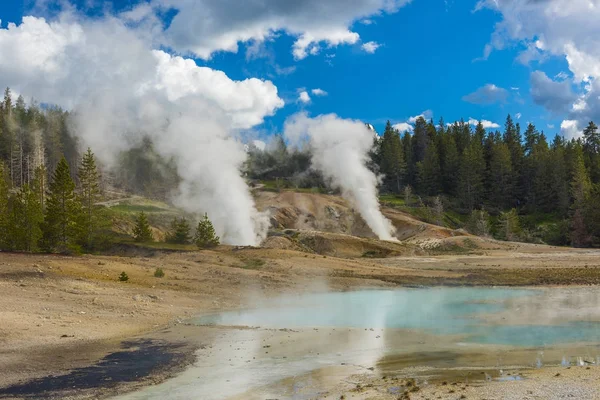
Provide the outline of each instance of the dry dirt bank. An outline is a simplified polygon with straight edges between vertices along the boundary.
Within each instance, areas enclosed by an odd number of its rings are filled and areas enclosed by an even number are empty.
[[[171,327],[196,314],[253,305],[256,299],[293,291],[344,290],[361,287],[388,287],[398,285],[438,285],[595,284],[600,283],[600,258],[598,252],[559,249],[542,246],[520,245],[481,241],[470,254],[443,254],[439,249],[424,257],[410,256],[382,259],[361,257],[349,259],[285,249],[239,249],[224,246],[214,251],[179,253],[156,253],[145,257],[91,256],[73,257],[0,253],[0,389],[0,398],[14,397],[5,388],[36,378],[64,375],[75,369],[77,373],[73,379],[38,381],[36,388],[27,387],[28,398],[41,398],[38,391],[48,390],[56,395],[61,386],[77,387],[76,397],[83,398],[95,392],[94,387],[103,386],[102,393],[112,393],[133,384],[127,362],[133,356],[148,360],[151,354],[158,354],[146,367],[139,368],[137,379],[147,383],[164,377],[175,368],[191,361],[192,349],[202,345],[202,338],[190,340]],[[107,380],[97,378],[106,370],[85,369],[91,365],[103,368],[117,364],[124,366]],[[123,270],[129,275],[130,282],[118,282],[117,277]],[[155,267],[164,268],[165,278],[154,278]],[[428,250],[407,248],[406,254],[425,254]],[[93,372],[96,379],[79,379]]]

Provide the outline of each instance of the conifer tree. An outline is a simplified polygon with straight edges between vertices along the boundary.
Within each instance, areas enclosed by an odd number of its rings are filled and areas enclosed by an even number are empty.
[[[172,222],[170,231],[166,238],[168,243],[182,244],[186,244],[190,243],[191,239],[191,234],[190,236],[191,229],[189,224],[186,218],[182,217],[183,218],[175,218]]]
[[[441,178],[442,178],[438,153],[435,142],[431,142],[426,150],[424,160],[419,164],[418,175],[419,182],[418,187],[420,193],[427,195],[437,195],[441,189]]]
[[[490,236],[490,218],[488,213],[483,209],[478,210],[474,210],[472,211],[467,224],[467,230],[471,233],[475,235],[486,237]]]
[[[200,248],[206,248],[213,247],[217,246],[220,242],[219,238],[216,234],[213,226],[206,213],[200,221],[198,225],[197,230],[194,237],[194,243]]]
[[[501,142],[494,145],[492,152],[489,169],[489,183],[491,190],[489,199],[493,201],[495,205],[502,209],[510,207],[513,201],[513,175],[510,152],[508,146]]]
[[[483,155],[483,149],[479,143],[473,141],[465,150],[462,157],[459,174],[459,189],[460,197],[464,206],[471,210],[481,203],[483,195],[483,173],[485,169],[485,161]]]
[[[108,221],[104,213],[103,207],[96,204],[102,200],[102,194],[100,186],[100,178],[95,161],[95,156],[89,147],[83,156],[78,171],[79,184],[78,199],[81,205],[81,215],[80,222],[81,234],[80,241],[83,246],[89,250],[93,248],[100,229],[106,226]]]
[[[7,174],[3,164],[0,160],[0,249],[8,248],[8,238],[10,237],[9,230],[9,186]]]
[[[590,177],[593,183],[600,183],[600,134],[597,127],[594,122],[590,122],[583,132],[583,147],[586,167],[590,173]]]
[[[153,236],[148,220],[147,215],[143,212],[138,214],[136,220],[136,224],[133,230],[133,235],[136,242],[150,242],[154,241]]]
[[[460,166],[460,159],[454,137],[451,134],[447,133],[442,135],[440,152],[441,156],[440,162],[441,166],[442,182],[442,188],[444,192],[452,196],[457,195],[458,173]]]
[[[74,249],[74,244],[79,232],[79,228],[77,224],[80,212],[80,208],[75,196],[75,184],[71,178],[69,166],[67,160],[63,157],[58,164],[51,181],[46,201],[46,207],[42,229],[41,247],[45,250],[62,252]]]
[[[400,139],[399,132],[392,127],[390,122],[388,120],[381,142],[381,157],[380,172],[384,174],[386,178],[387,188],[399,194],[401,190],[401,182],[405,172],[406,167],[401,140]]]
[[[574,209],[579,209],[583,207],[589,196],[591,189],[591,183],[585,167],[581,145],[576,145],[574,149],[574,162],[571,181],[571,194],[573,201],[573,205]]]
[[[33,251],[37,249],[38,243],[42,236],[42,232],[40,227],[43,221],[44,217],[38,195],[28,184],[25,184],[12,196],[11,201],[10,226],[10,236],[11,248],[15,250]]]
[[[521,230],[519,219],[516,209],[512,209],[506,212],[502,212],[498,220],[498,234],[499,238],[509,241],[516,241],[519,237]]]

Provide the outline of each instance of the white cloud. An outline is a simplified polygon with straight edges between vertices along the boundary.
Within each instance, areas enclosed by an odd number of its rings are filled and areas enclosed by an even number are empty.
[[[312,89],[311,93],[316,96],[327,96],[328,94],[329,93],[319,88],[314,88],[316,89]]]
[[[384,13],[395,13],[412,0],[357,0],[350,2],[343,0],[307,0],[285,1],[278,0],[250,1],[226,0],[219,1],[209,0],[150,0],[152,14],[147,11],[147,3],[138,6],[143,11],[132,10],[131,14],[139,19],[141,15],[153,24],[156,41],[181,53],[186,54],[190,53],[207,60],[217,51],[237,52],[240,43],[261,42],[272,38],[282,32],[295,38],[292,51],[295,59],[302,59],[311,54],[317,54],[323,48],[333,47],[344,44],[356,44],[360,39],[359,34],[351,30],[354,23],[361,21],[365,22]],[[161,20],[153,16],[158,13],[163,14],[171,10],[176,13],[169,26],[163,31]]]
[[[361,46],[364,51],[371,54],[375,53],[376,51],[381,45],[376,42],[372,41],[370,41],[365,43]]]
[[[107,85],[115,85],[140,96],[151,90],[161,92],[171,101],[176,101],[183,97],[206,99],[215,103],[230,115],[236,127],[249,128],[262,122],[264,117],[270,115],[283,106],[283,101],[278,97],[277,89],[271,82],[253,78],[242,81],[234,81],[221,71],[197,66],[193,60],[171,55],[154,49],[118,20],[110,18],[102,21],[77,21],[64,16],[60,21],[48,22],[44,18],[24,17],[21,25],[9,24],[6,29],[0,29],[0,87],[10,86],[27,98],[34,98],[38,101],[57,104],[68,109],[72,108],[87,99],[92,91]]]
[[[518,113],[516,113],[515,116],[517,120],[521,119],[522,115],[520,112]]]
[[[403,123],[398,123],[393,125],[392,127],[402,133],[407,131],[410,132],[414,131],[414,126],[406,122],[401,122]]]
[[[489,8],[496,11],[502,15],[502,20],[496,25],[489,44],[485,47],[484,54],[494,50],[501,50],[517,44],[527,51],[534,48],[540,57],[555,57],[566,59],[570,73],[559,73],[555,79],[576,84],[584,83],[584,87],[575,99],[571,98],[573,105],[570,110],[564,111],[564,103],[571,96],[564,87],[555,86],[561,100],[558,105],[554,101],[551,105],[555,112],[559,109],[566,116],[563,129],[572,136],[574,121],[578,122],[577,126],[582,126],[591,120],[600,120],[600,26],[597,22],[600,18],[600,5],[597,0],[544,0],[530,1],[508,0],[481,0],[475,9]]]
[[[409,117],[408,122],[408,123],[413,124],[421,117],[425,119],[425,120],[429,120],[433,117],[433,113],[432,110],[426,110],[421,113],[421,114],[414,116]]]
[[[554,129],[555,127],[555,125],[553,124],[547,124],[547,127],[550,129]]]
[[[486,84],[475,91],[469,94],[464,96],[462,99],[467,102],[474,104],[487,105],[498,103],[503,103],[507,101],[508,95],[508,91],[505,89],[497,86],[493,84]]]
[[[561,135],[568,139],[574,139],[578,138],[582,136],[582,131],[578,127],[578,122],[575,120],[564,120],[561,124]]]
[[[481,121],[482,126],[486,129],[495,129],[500,128],[500,125],[496,123],[484,119],[480,120],[477,120],[473,118],[469,118],[468,123],[473,126],[477,126]]]
[[[304,90],[299,93],[298,101],[299,101],[306,104],[310,102],[311,100],[311,99],[307,91]]]

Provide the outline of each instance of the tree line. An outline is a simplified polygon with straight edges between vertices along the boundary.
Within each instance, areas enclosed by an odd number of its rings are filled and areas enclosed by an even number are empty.
[[[600,136],[597,125],[590,121],[581,138],[569,140],[557,135],[551,141],[532,124],[528,124],[523,133],[519,122],[515,123],[510,115],[506,119],[503,131],[487,131],[480,121],[473,129],[464,119],[448,125],[442,119],[436,124],[421,117],[417,119],[412,132],[399,132],[388,122],[382,135],[375,135],[368,167],[381,177],[380,192],[396,195],[408,201],[415,196],[430,204],[432,209],[439,208],[441,199],[447,208],[469,216],[464,226],[476,233],[480,233],[476,226],[483,227],[483,234],[495,233],[498,238],[530,240],[525,234],[518,236],[522,216],[546,216],[553,221],[552,228],[542,235],[544,241],[557,245],[600,246]],[[297,187],[326,186],[321,177],[310,169],[310,150],[289,150],[281,137],[277,137],[266,152],[251,147],[246,167],[248,176],[255,179],[282,179],[287,185]]]

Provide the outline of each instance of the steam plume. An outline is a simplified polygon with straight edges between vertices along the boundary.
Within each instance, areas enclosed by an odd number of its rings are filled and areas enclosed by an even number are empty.
[[[208,213],[223,241],[230,244],[257,245],[266,234],[267,219],[257,211],[248,188],[240,174],[240,168],[246,157],[242,144],[235,139],[239,131],[262,123],[264,117],[272,114],[283,105],[272,82],[255,79],[233,81],[220,71],[198,66],[194,61],[155,50],[151,41],[140,29],[132,28],[117,17],[108,16],[98,19],[90,19],[65,12],[51,23],[42,18],[25,17],[20,25],[10,24],[0,31],[0,87],[9,86],[26,98],[35,98],[41,102],[57,104],[73,111],[70,131],[81,139],[83,146],[89,146],[109,167],[120,152],[137,146],[144,137],[150,137],[163,157],[174,160],[182,181],[173,201],[189,212]]]
[[[324,176],[341,189],[342,195],[356,207],[372,231],[382,240],[396,240],[393,236],[394,228],[390,221],[384,217],[380,211],[377,194],[377,176],[366,167],[368,153],[373,144],[373,134],[362,122],[342,119],[333,114],[310,118],[304,112],[291,117],[286,121],[284,131],[285,135],[292,143],[299,144],[304,139],[308,139],[312,150],[312,167],[322,172]]]

